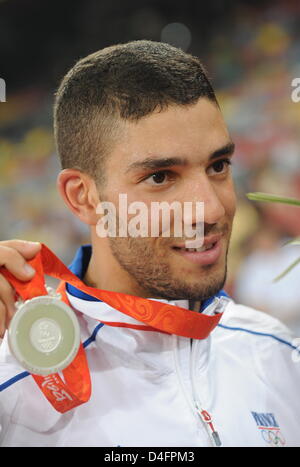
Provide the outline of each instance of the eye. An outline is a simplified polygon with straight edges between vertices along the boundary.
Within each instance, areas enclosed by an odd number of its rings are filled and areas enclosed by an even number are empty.
[[[166,181],[167,183],[171,177],[171,173],[168,171],[158,171],[160,172],[156,172],[148,176],[144,180],[146,183],[152,186],[158,186],[165,185]]]
[[[216,175],[222,174],[226,174],[232,164],[232,162],[230,159],[226,158],[227,159],[222,159],[215,162],[210,166],[208,172],[212,170],[215,172],[211,174],[213,175],[218,174]]]

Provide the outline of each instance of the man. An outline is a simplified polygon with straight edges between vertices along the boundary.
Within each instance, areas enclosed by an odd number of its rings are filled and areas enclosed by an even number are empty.
[[[92,379],[92,395],[89,401],[63,414],[56,412],[29,375],[25,375],[9,351],[6,334],[1,349],[0,383],[2,391],[0,401],[1,445],[6,446],[293,446],[299,445],[300,406],[297,390],[300,380],[300,366],[296,361],[292,337],[284,325],[269,316],[226,299],[222,291],[226,278],[227,255],[236,202],[230,166],[234,148],[210,83],[199,59],[166,44],[142,40],[106,48],[79,61],[63,80],[56,96],[54,121],[56,142],[63,169],[58,178],[59,191],[70,210],[83,222],[90,226],[91,245],[80,248],[70,268],[86,285],[99,289],[141,297],[200,312],[207,319],[226,308],[217,327],[206,338],[198,339],[148,328],[137,320],[69,285],[66,289],[68,299],[80,322]],[[98,207],[102,200],[118,206],[119,194],[127,194],[128,204],[138,201],[150,208],[153,202],[204,202],[204,246],[190,249],[186,238],[174,235],[174,216],[171,220],[171,235],[163,237],[161,224],[158,236],[123,236],[99,237],[97,228],[100,217]],[[13,241],[1,243],[1,263],[22,281],[27,280],[20,267],[38,252],[39,246]],[[7,324],[13,313],[13,290],[2,276],[1,281],[2,315],[7,314]],[[193,227],[200,222],[194,212],[187,221]],[[114,325],[99,326],[99,321],[108,321]],[[121,224],[120,213],[117,208],[117,222]]]

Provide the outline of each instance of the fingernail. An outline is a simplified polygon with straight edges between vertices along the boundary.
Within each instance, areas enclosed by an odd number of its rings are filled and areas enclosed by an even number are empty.
[[[30,265],[26,263],[24,266],[24,268],[23,268],[26,274],[28,275],[32,275],[36,272],[35,271]]]

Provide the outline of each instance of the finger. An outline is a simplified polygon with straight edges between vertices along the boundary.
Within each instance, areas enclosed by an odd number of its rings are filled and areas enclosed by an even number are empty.
[[[7,270],[9,270],[16,278],[21,280],[26,281],[30,279],[35,275],[35,271],[26,261],[20,252],[13,248],[6,246],[2,244],[0,247],[0,266],[5,266]]]
[[[41,243],[37,242],[25,241],[26,240],[12,239],[14,240],[1,241],[0,244],[0,250],[2,246],[15,249],[18,252],[27,260],[29,260],[33,258],[40,251],[41,247]],[[0,260],[1,262],[1,258],[0,256]]]

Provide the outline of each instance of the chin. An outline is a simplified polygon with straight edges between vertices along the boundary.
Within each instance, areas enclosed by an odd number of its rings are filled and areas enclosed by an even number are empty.
[[[209,268],[205,271],[197,278],[190,281],[182,281],[182,277],[174,280],[174,284],[173,291],[169,290],[174,299],[206,300],[216,294],[221,290],[222,290],[225,284],[227,276],[227,268],[220,268],[219,271],[213,271],[214,267],[210,266],[211,271],[208,270]]]
[[[224,286],[227,277],[223,274],[222,278],[215,278],[212,280],[206,279],[201,281],[201,280],[190,282],[182,282],[182,280],[177,279],[170,280],[167,286],[164,287],[164,289],[159,288],[154,288],[149,290],[150,297],[158,296],[163,299],[172,300],[198,300],[202,301],[207,299],[213,296],[219,292]]]

